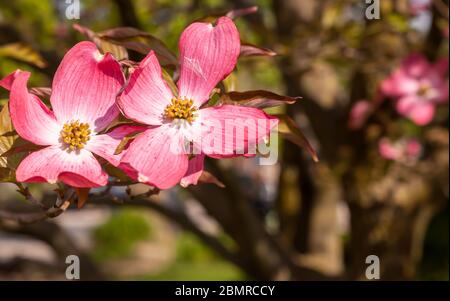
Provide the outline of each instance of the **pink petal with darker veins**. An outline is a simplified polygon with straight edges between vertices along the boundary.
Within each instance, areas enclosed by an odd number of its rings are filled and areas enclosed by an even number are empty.
[[[62,126],[58,122],[52,112],[42,103],[38,97],[29,93],[27,87],[27,83],[30,76],[29,72],[18,71],[11,87],[9,106],[11,118],[15,129],[20,136],[25,139],[38,145],[51,145],[58,144],[60,130]]]
[[[255,154],[257,144],[270,134],[271,130],[278,124],[278,119],[272,116],[268,115],[262,110],[254,108],[230,105],[224,105],[216,107],[208,107],[199,111],[199,119],[202,125],[201,130],[201,141],[194,141],[195,144],[200,145],[202,152],[209,156],[218,157],[228,157],[236,155]]]
[[[164,125],[148,129],[132,141],[126,152],[122,158],[120,166],[130,177],[144,183],[155,186],[161,189],[166,189],[178,184],[188,169],[188,155],[183,152],[181,148],[183,139],[179,134],[177,130],[172,128],[168,125]]]
[[[21,71],[19,70],[17,70],[9,74],[2,79],[0,81],[0,87],[2,87],[7,90],[10,90],[15,79],[20,73]]]
[[[220,17],[215,24],[197,22],[192,24],[184,30],[179,41],[181,70],[180,71],[180,78],[177,84],[179,88],[179,93],[181,97],[185,97],[193,100],[196,106],[199,107],[208,100],[212,89],[234,69],[240,52],[240,40],[239,33],[235,25],[231,19],[227,17]]]
[[[68,152],[62,149],[58,146],[50,146],[41,150],[32,153],[25,158],[20,164],[16,172],[17,181],[22,182],[45,182],[54,183],[58,181],[62,181],[68,185],[75,187],[98,187],[106,184],[108,176],[102,169],[100,165],[91,152],[83,149],[78,152]]]
[[[113,120],[118,116],[119,111],[116,105],[116,97],[124,82],[124,78],[119,63],[108,53],[102,56],[94,43],[85,41],[77,44],[67,52],[57,70],[53,80],[51,102],[54,113],[58,120],[63,123],[73,120],[79,120],[82,122],[88,122],[93,130],[97,132],[105,128]]]
[[[168,105],[173,97],[172,93],[166,82],[163,80],[161,68],[154,52],[152,50],[141,63],[137,69],[133,71],[127,84],[122,94],[118,99],[119,106],[124,114],[129,118],[142,123],[150,125],[158,125],[162,124],[162,119],[165,107]]]

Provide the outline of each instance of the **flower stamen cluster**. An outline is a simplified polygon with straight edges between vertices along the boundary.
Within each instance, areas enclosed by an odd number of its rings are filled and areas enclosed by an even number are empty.
[[[64,124],[63,128],[60,133],[60,137],[70,151],[75,150],[83,149],[85,145],[90,138],[91,131],[88,123],[81,123],[77,120],[73,121]]]

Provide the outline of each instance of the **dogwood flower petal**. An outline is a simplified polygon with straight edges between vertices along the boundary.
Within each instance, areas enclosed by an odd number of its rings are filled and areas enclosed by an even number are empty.
[[[179,42],[181,71],[178,83],[179,95],[193,100],[195,105],[199,107],[208,100],[212,89],[234,69],[240,52],[240,40],[239,33],[235,25],[231,19],[227,17],[220,17],[215,24],[196,22],[187,27],[182,34]]]
[[[177,130],[167,125],[160,126],[148,129],[132,141],[126,152],[122,158],[120,167],[132,178],[144,183],[155,186],[161,189],[166,189],[178,184],[188,169],[188,156],[183,152],[182,147],[183,139]]]
[[[278,119],[272,116],[267,115],[264,111],[255,108],[230,105],[223,105],[216,107],[210,107],[199,110],[199,119],[202,124],[201,129],[201,141],[196,141],[193,143],[200,144],[199,148],[207,155],[219,158],[237,155],[251,155],[256,153],[256,146],[263,138],[268,137],[271,131],[278,123]]]
[[[95,135],[92,136],[89,141],[86,145],[86,149],[101,157],[105,159],[113,165],[118,166],[122,157],[124,152],[118,154],[114,154],[117,148],[124,137],[134,132],[144,131],[147,127],[137,126],[123,125],[125,126],[120,126],[114,129],[110,132],[105,134]]]
[[[53,80],[51,102],[54,113],[58,120],[63,123],[74,119],[89,123],[92,129],[96,132],[100,131],[105,128],[108,124],[118,116],[119,111],[116,105],[116,97],[124,82],[124,78],[119,64],[109,53],[102,55],[97,48],[94,43],[85,41],[77,44],[67,52],[57,70]]]
[[[197,185],[199,179],[204,169],[204,161],[205,155],[201,154],[195,156],[189,160],[188,171],[187,169],[186,173],[182,179],[181,178],[180,184],[182,187],[186,187],[190,185]]]
[[[20,70],[17,70],[9,74],[2,79],[0,81],[0,86],[9,91],[10,90],[15,79],[21,72]]]
[[[84,149],[74,152],[68,152],[62,149],[58,146],[54,145],[32,153],[29,155],[20,163],[16,172],[16,179],[20,182],[45,182],[54,183],[58,181],[62,181],[68,185],[75,187],[98,187],[106,184],[108,176],[102,169],[100,164],[95,158],[92,153]]]
[[[9,106],[11,118],[15,129],[20,136],[25,139],[38,145],[53,145],[58,143],[59,133],[62,127],[58,122],[53,114],[38,97],[29,93],[27,87],[27,83],[30,76],[29,72],[18,71],[11,86]]]
[[[129,118],[142,123],[152,125],[161,125],[162,121],[164,110],[173,97],[172,92],[162,77],[161,72],[161,68],[154,52],[152,50],[141,63],[137,69],[133,71],[127,84],[123,92],[118,99],[118,104],[124,114]]]

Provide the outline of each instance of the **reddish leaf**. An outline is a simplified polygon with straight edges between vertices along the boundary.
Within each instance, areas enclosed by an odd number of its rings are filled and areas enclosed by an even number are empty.
[[[98,33],[99,37],[110,42],[140,53],[146,55],[152,50],[154,51],[162,65],[167,66],[167,65],[176,66],[177,62],[177,57],[162,41],[146,32],[130,27],[118,27]]]
[[[240,53],[240,57],[259,56],[275,56],[278,54],[277,53],[267,48],[260,47],[252,44],[246,43],[241,43]]]
[[[229,104],[245,106],[259,108],[265,108],[279,106],[285,104],[293,104],[302,97],[291,97],[287,96],[279,95],[275,93],[263,90],[250,90],[252,91],[238,92],[234,91],[223,94],[220,99],[219,102],[223,104]]]
[[[118,28],[114,28],[103,31],[97,34],[102,38],[121,39],[123,39],[138,37],[144,37],[151,36],[151,35],[144,31],[131,27],[116,27]]]
[[[213,175],[207,171],[204,170],[200,176],[198,180],[199,183],[207,183],[214,184],[221,188],[225,188],[225,185],[220,181]]]
[[[111,42],[106,39],[99,36],[100,35],[87,28],[75,23],[73,26],[74,29],[83,34],[89,39],[96,44],[99,49],[100,49],[102,53],[110,53],[118,60],[128,59],[128,54],[125,48],[121,46]]]
[[[280,121],[278,129],[281,135],[286,139],[297,145],[302,148],[305,148],[309,153],[314,161],[318,162],[319,160],[316,152],[295,122],[289,116],[284,114],[279,114],[281,115],[276,115]]]
[[[35,87],[30,89],[30,93],[34,94],[41,98],[50,98],[52,90],[50,87]]]
[[[258,7],[256,6],[252,6],[250,7],[231,10],[225,13],[224,12],[220,13],[214,13],[207,15],[195,20],[195,22],[201,22],[212,23],[214,24],[217,20],[219,18],[225,15],[226,16],[232,19],[234,19],[247,15],[255,13],[258,9]]]
[[[258,8],[257,6],[252,6],[247,8],[235,9],[230,11],[225,15],[228,17],[232,19],[234,19],[250,14],[257,12]]]

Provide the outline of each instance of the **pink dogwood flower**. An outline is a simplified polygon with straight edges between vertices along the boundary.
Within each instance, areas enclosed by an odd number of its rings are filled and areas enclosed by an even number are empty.
[[[114,101],[124,82],[124,78],[119,63],[109,54],[102,55],[92,42],[81,42],[68,51],[57,70],[53,82],[50,100],[53,111],[47,108],[43,102],[35,95],[28,92],[27,85],[30,73],[18,70],[1,83],[6,88],[10,88],[10,97],[9,106],[11,118],[16,131],[23,138],[44,148],[30,154],[21,162],[16,171],[16,179],[20,182],[46,182],[53,183],[60,181],[74,187],[96,187],[106,185],[108,177],[95,157],[94,153],[116,166],[120,163],[121,155],[114,155],[114,151],[124,136],[140,128],[129,126],[118,127],[108,133],[101,133],[120,113]]]
[[[382,157],[386,159],[401,162],[409,163],[413,163],[417,161],[422,153],[422,146],[420,142],[416,139],[412,138],[408,139],[400,139],[395,141],[391,141],[387,138],[382,138],[379,142],[379,152]]]
[[[448,67],[448,58],[442,59],[434,64],[429,63],[427,59],[421,54],[412,54],[403,61],[400,67],[395,70],[390,76],[382,82],[381,87],[383,94],[396,100],[396,108],[399,114],[409,118],[418,125],[426,125],[433,119],[435,112],[435,107],[439,104],[447,102],[449,93],[448,82],[446,78]]]
[[[120,167],[124,169],[129,176],[140,181],[163,189],[171,187],[180,182],[184,186],[196,184],[203,169],[203,160],[205,155],[217,158],[230,157],[242,154],[248,154],[251,147],[267,136],[277,123],[277,119],[268,115],[259,109],[232,105],[225,105],[205,107],[204,104],[210,99],[210,95],[215,86],[234,70],[240,51],[240,38],[236,26],[229,17],[220,17],[215,24],[196,22],[187,27],[182,34],[179,41],[180,59],[180,76],[177,83],[178,95],[174,94],[163,79],[160,66],[154,52],[150,52],[130,76],[128,83],[117,102],[125,116],[140,123],[147,124],[148,128],[133,141],[122,158]],[[186,143],[195,149],[193,156],[186,151]],[[255,125],[252,131],[244,126],[251,124]],[[236,129],[228,131],[230,125]]]

